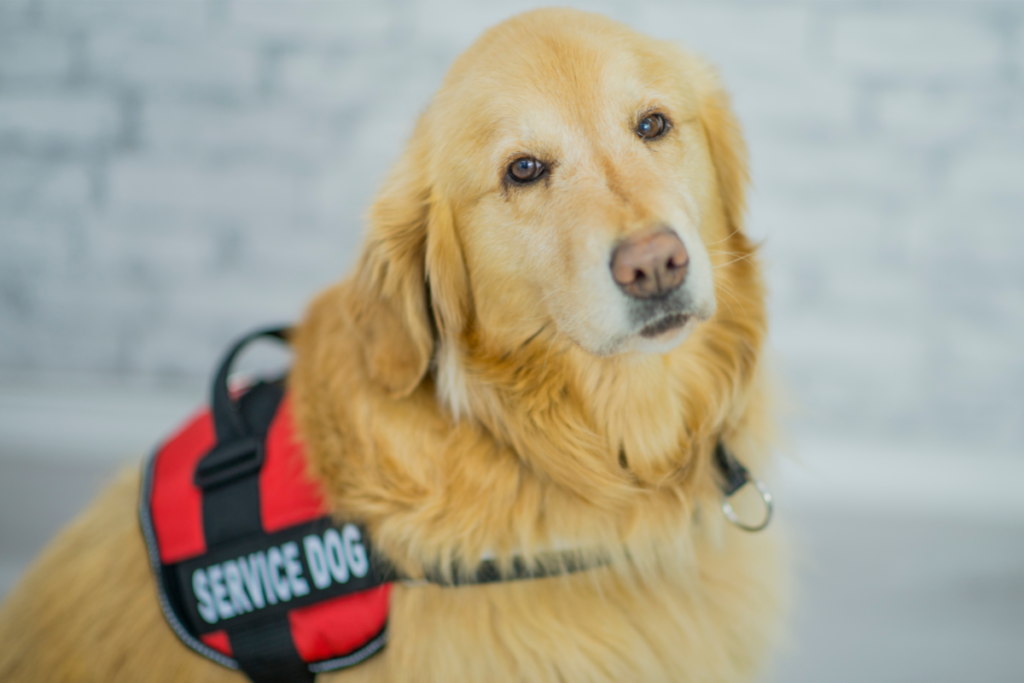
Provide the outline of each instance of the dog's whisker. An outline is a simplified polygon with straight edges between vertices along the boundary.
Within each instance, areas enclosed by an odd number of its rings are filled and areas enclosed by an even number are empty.
[[[730,233],[724,238],[715,242],[709,243],[704,246],[713,246],[722,242],[726,241],[730,239],[735,235],[740,232],[740,228],[737,227]]]
[[[518,346],[514,349],[511,349],[505,352],[500,358],[501,361],[507,361],[515,351],[519,351],[523,349],[538,337],[548,326],[549,322],[545,322],[538,330],[531,335]]]
[[[723,283],[719,282],[715,285],[722,294],[730,296],[739,306],[743,315],[747,316],[746,308],[743,303],[729,287]],[[723,301],[729,308],[730,314],[734,314],[734,312],[729,304]]]
[[[747,254],[740,257],[719,265],[713,267],[713,269],[718,269],[747,259],[753,256],[753,254]]]
[[[525,347],[537,338],[548,326],[550,322],[545,322],[535,333],[528,338],[521,344],[519,348],[521,349]]]

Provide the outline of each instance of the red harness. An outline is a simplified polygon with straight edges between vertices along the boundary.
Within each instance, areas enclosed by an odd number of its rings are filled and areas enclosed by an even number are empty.
[[[312,680],[314,674],[355,665],[380,650],[385,645],[391,573],[373,554],[365,529],[331,520],[323,493],[306,472],[305,448],[296,435],[289,397],[281,382],[260,382],[234,398],[228,398],[225,384],[215,384],[213,408],[196,414],[155,452],[149,464],[141,502],[141,519],[166,618],[182,641],[193,650],[230,668],[241,669],[255,681]],[[224,383],[233,352],[222,367]]]

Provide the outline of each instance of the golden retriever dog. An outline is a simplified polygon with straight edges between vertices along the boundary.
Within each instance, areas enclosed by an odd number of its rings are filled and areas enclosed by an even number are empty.
[[[369,212],[369,234],[354,274],[315,299],[291,340],[296,359],[287,381],[312,474],[323,486],[335,514],[364,523],[379,550],[409,577],[441,565],[471,572],[485,557],[539,559],[562,547],[601,559],[589,570],[542,578],[457,587],[398,583],[391,592],[388,647],[368,661],[319,680],[452,682],[457,681],[754,681],[781,629],[786,574],[777,531],[750,535],[725,520],[712,457],[721,439],[754,474],[768,466],[769,406],[760,358],[767,325],[756,248],[744,234],[745,146],[715,70],[671,44],[651,39],[603,17],[571,10],[539,10],[515,17],[489,30],[454,63]],[[139,475],[124,476],[54,542],[14,591],[0,615],[0,679],[6,683],[72,681],[243,681],[243,675],[196,655],[180,643],[161,614],[137,516]]]

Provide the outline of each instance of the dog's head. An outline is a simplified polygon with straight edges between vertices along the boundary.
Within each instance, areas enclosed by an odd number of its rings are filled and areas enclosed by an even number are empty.
[[[419,383],[440,345],[455,350],[471,329],[474,338],[513,349],[543,329],[557,334],[593,356],[669,352],[716,311],[713,247],[740,229],[746,175],[742,140],[716,77],[706,65],[671,45],[645,38],[603,17],[569,10],[541,10],[516,17],[488,31],[454,64],[371,211],[371,232],[356,281],[369,371],[391,394],[405,395]]]

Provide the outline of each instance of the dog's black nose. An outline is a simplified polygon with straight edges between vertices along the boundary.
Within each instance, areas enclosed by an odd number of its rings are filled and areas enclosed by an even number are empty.
[[[610,265],[614,281],[627,293],[634,298],[649,298],[667,294],[682,284],[686,276],[689,260],[688,252],[676,233],[666,230],[631,236],[614,250]]]

